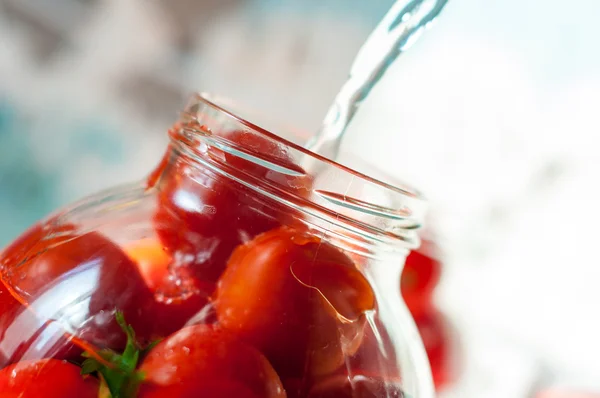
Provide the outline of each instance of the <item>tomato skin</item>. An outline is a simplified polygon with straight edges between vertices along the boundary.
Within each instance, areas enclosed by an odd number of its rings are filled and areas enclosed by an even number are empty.
[[[433,256],[433,243],[424,240],[422,247],[418,251],[413,251],[407,256],[401,278],[400,288],[404,300],[407,306],[413,315],[427,312],[432,310],[434,306],[432,302],[433,293],[440,279],[441,271],[441,263]]]
[[[53,359],[25,361],[14,364],[0,370],[0,397],[5,398],[98,398],[99,384],[98,379],[80,374],[80,368],[70,363]]]
[[[133,325],[143,340],[146,333],[151,331],[145,317],[155,299],[141,277],[135,265],[123,252],[120,248],[97,232],[90,232],[80,236],[72,226],[72,232],[64,233],[60,244],[53,247],[44,242],[42,237],[35,245],[35,252],[29,252],[30,260],[17,268],[13,266],[3,275],[19,295],[24,298],[34,312],[42,319],[58,319],[67,329],[76,331],[77,336],[101,347],[109,347],[117,349],[124,347],[125,337],[113,316],[116,309],[123,312],[127,321]],[[25,279],[19,279],[20,275],[27,275]]]
[[[5,287],[3,283],[0,280],[0,342],[4,341],[7,330],[14,322],[15,318],[25,309],[10,293]],[[14,353],[19,351],[19,347],[11,347],[9,348],[3,347],[0,351],[0,368],[5,366],[6,364],[10,363],[10,359]],[[35,323],[34,314],[23,314],[23,318],[29,318],[22,321],[25,323]]]
[[[345,358],[355,352],[360,344],[365,322],[364,312],[375,308],[374,294],[368,282],[356,268],[351,259],[332,245],[308,234],[286,227],[282,227],[259,236],[234,252],[218,285],[214,302],[220,324],[263,352],[282,378],[292,378],[315,377],[329,373],[341,366]],[[346,320],[341,322],[338,316],[343,316]]]
[[[2,281],[0,281],[0,368],[25,358],[36,359],[51,357],[62,359],[76,360],[80,357],[82,350],[69,342],[64,330],[57,322],[47,321],[38,317],[14,297]],[[35,253],[43,249],[38,242],[44,236],[44,232],[40,224],[36,224],[13,242],[0,253],[0,267],[6,267],[12,264],[18,264],[30,254]],[[57,237],[47,240],[51,244],[57,244],[62,239]],[[61,232],[71,230],[71,227],[61,228]]]
[[[146,283],[155,295],[156,303],[151,316],[153,320],[153,336],[158,338],[167,336],[180,328],[208,305],[208,299],[216,287],[213,283],[203,283],[187,273],[185,269],[181,270],[173,266],[173,259],[167,252],[158,239],[150,238],[128,244],[124,247],[124,251],[130,259],[136,263]]]
[[[133,242],[124,246],[123,249],[127,255],[137,266],[148,287],[153,291],[159,288],[169,276],[170,271],[169,269],[172,262],[171,256],[167,253],[165,248],[159,242],[152,238],[148,238]]]
[[[108,347],[119,351],[125,346],[125,335],[113,317],[117,310],[122,311],[127,322],[132,325],[141,343],[146,344],[158,337],[163,337],[182,327],[189,317],[207,303],[207,295],[194,297],[190,300],[172,300],[168,302],[159,302],[147,285],[137,266],[121,248],[98,232],[80,234],[75,226],[70,225],[48,228],[38,225],[22,236],[5,252],[0,260],[3,272],[2,277],[29,306],[39,320],[57,320],[68,331],[73,331],[76,336],[100,348]],[[23,259],[29,259],[19,266]]]
[[[18,302],[6,289],[4,284],[0,281],[0,368],[24,359],[34,359],[49,358],[75,360],[80,359],[83,350],[70,342],[61,325],[56,322],[50,321],[44,322],[36,317],[34,313]]]
[[[289,157],[285,154],[277,143],[265,137],[260,136],[250,131],[236,130],[222,135],[228,140],[232,142],[245,152],[253,156],[264,159],[271,162],[287,165],[291,163]],[[234,155],[225,151],[224,156],[228,164],[237,169],[242,170],[250,174],[263,177],[267,174],[268,169],[252,161]],[[212,150],[217,152],[216,148]]]
[[[439,389],[453,380],[450,346],[450,338],[448,325],[444,316],[439,312],[435,310],[429,312],[420,314],[415,317],[415,321],[419,330],[430,364],[435,387]]]
[[[166,396],[173,397],[200,397],[225,396],[233,391],[241,397],[282,398],[286,396],[278,376],[265,357],[256,349],[238,340],[230,333],[210,325],[197,325],[184,328],[170,336],[153,348],[141,364],[140,369],[145,375],[145,380],[139,391],[139,397],[145,398]]]

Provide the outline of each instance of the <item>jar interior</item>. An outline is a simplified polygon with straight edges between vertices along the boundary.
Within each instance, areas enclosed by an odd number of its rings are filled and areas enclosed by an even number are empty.
[[[196,97],[170,132],[172,141],[161,163],[145,182],[98,193],[54,214],[37,224],[0,253],[0,393],[24,392],[36,377],[66,366],[79,377],[66,385],[97,396],[99,382],[120,393],[131,388],[138,397],[235,396],[252,398],[387,397],[430,397],[432,389],[426,359],[413,321],[400,296],[400,275],[407,250],[416,244],[422,202],[415,192],[389,186],[322,158],[241,119],[204,98]],[[314,174],[301,167],[308,162],[321,162],[323,173]],[[21,371],[28,383],[14,382]],[[119,377],[108,371],[120,365]],[[86,369],[91,375],[87,379],[79,376]]]
[[[227,108],[232,106],[230,101],[198,94],[191,99],[182,115],[180,127],[173,134],[176,141],[185,143],[182,149],[201,162],[206,167],[213,167],[216,172],[226,173],[229,177],[278,201],[310,218],[318,229],[339,230],[341,234],[356,236],[356,243],[363,246],[365,241],[378,245],[378,251],[413,248],[417,247],[419,242],[416,230],[420,227],[426,208],[422,195],[417,191],[407,186],[393,185],[380,181],[322,157],[281,137],[299,136],[298,133],[272,133],[238,116]]]

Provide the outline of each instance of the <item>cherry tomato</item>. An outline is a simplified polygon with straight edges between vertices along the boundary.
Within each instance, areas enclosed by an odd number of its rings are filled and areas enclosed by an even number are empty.
[[[123,249],[130,259],[136,263],[141,274],[149,288],[154,290],[158,289],[163,282],[169,277],[170,270],[169,269],[173,258],[168,254],[165,248],[156,240],[152,238],[147,238],[125,245]]]
[[[432,299],[432,294],[440,279],[441,263],[434,257],[433,253],[434,247],[432,242],[424,241],[421,248],[416,251],[412,251],[407,257],[401,278],[401,291],[405,302],[413,315],[431,310],[433,306]]]
[[[38,226],[20,238],[4,255],[0,261],[2,265],[2,277],[29,306],[40,320],[56,320],[70,333],[99,347],[108,347],[118,350],[123,349],[126,338],[114,317],[116,310],[122,311],[127,322],[133,326],[141,343],[145,344],[158,337],[163,337],[182,327],[186,320],[175,310],[178,302],[163,302],[158,302],[141,275],[135,263],[115,244],[99,233],[95,232],[80,234],[73,225],[56,227]],[[206,302],[206,297],[201,297],[201,303],[197,303],[200,309]]]
[[[153,348],[141,364],[140,370],[145,375],[145,379],[139,390],[139,398],[169,397],[173,398],[196,397],[215,397],[282,398],[286,396],[278,376],[264,356],[256,349],[237,340],[232,334],[209,325],[196,325],[181,329]]]
[[[51,359],[20,362],[0,370],[0,397],[5,398],[97,398],[99,390],[99,380],[89,376],[81,376],[80,368],[68,362]]]
[[[4,342],[7,329],[13,324],[15,318],[24,307],[10,294],[1,281],[0,282],[0,368],[5,366],[9,362],[9,358],[12,356],[13,352],[17,351],[17,347],[13,347],[7,348],[3,346],[2,342]],[[33,318],[33,314],[29,314],[32,318]]]
[[[312,178],[299,166],[294,163],[287,151],[283,150],[281,145],[275,141],[250,131],[238,130],[229,133],[225,135],[226,139],[235,146],[256,159],[256,161],[252,161],[226,152],[223,155],[227,163],[232,167],[258,178],[268,180],[282,185],[292,192],[301,197],[306,197],[310,191],[312,184]],[[268,167],[258,163],[267,162],[273,165]],[[286,172],[279,172],[273,169],[273,166],[279,170],[286,169]],[[213,151],[218,152],[218,150],[213,149]]]
[[[218,285],[215,300],[215,305],[220,324],[263,352],[283,378],[310,377],[329,373],[341,366],[345,357],[353,354],[360,344],[365,321],[365,313],[375,307],[374,294],[368,282],[346,255],[330,244],[308,234],[286,227],[282,227],[259,236],[234,252]]]
[[[56,322],[37,317],[12,295],[5,285],[0,280],[0,368],[23,359],[39,359],[49,357],[74,360],[80,357],[82,350],[70,343],[63,328]],[[0,267],[19,264],[31,254],[42,250],[38,242],[44,235],[44,231],[40,224],[36,224],[0,253]],[[56,236],[47,240],[51,244],[58,244],[61,240],[59,232]],[[59,230],[64,232],[70,230],[70,226]]]
[[[445,319],[442,314],[437,311],[432,311],[415,316],[415,320],[425,347],[430,364],[435,386],[437,390],[453,380],[450,346],[450,338],[448,326]]]
[[[273,201],[256,193],[233,179],[220,175],[201,165],[199,161],[182,156],[164,158],[170,162],[160,162],[159,171],[151,175],[152,182],[158,191],[158,205],[153,219],[156,231],[162,242],[174,255],[179,267],[189,267],[199,279],[215,283],[223,271],[234,248],[259,234],[279,226],[281,222],[289,219],[289,212]],[[235,131],[226,135],[228,140],[259,159],[266,159],[270,162],[297,172],[300,176],[292,176],[272,170],[265,166],[222,151],[212,145],[203,156],[224,160],[236,175],[250,174],[256,178],[273,181],[304,196],[310,192],[310,181],[303,173],[275,143],[264,138],[242,131]],[[160,177],[155,183],[158,173]]]
[[[157,239],[150,238],[128,244],[124,248],[125,253],[137,264],[140,271],[147,284],[153,292],[157,301],[155,311],[152,315],[154,322],[154,335],[158,337],[165,337],[178,329],[208,306],[208,298],[215,288],[214,283],[205,283],[198,280],[188,273],[186,269],[179,269],[173,266],[173,259]],[[209,311],[201,320],[205,322],[209,320],[208,316],[213,315]]]
[[[226,139],[232,142],[246,153],[259,158],[264,159],[272,163],[280,163],[286,166],[296,168],[291,163],[289,157],[285,154],[280,146],[274,141],[256,134],[250,131],[236,130],[223,135]],[[227,162],[233,167],[244,171],[247,173],[263,177],[267,174],[268,169],[250,160],[225,152],[224,156]]]
[[[24,359],[38,359],[52,357],[59,359],[65,359],[76,360],[80,358],[82,350],[68,341],[65,331],[57,322],[40,320],[29,310],[15,299],[0,281],[0,368]]]
[[[35,252],[28,253],[29,261],[19,267],[11,266],[4,274],[5,279],[28,304],[41,319],[54,319],[59,321],[71,332],[101,347],[123,348],[125,341],[125,337],[113,316],[115,310],[122,310],[129,323],[133,324],[141,339],[148,332],[150,319],[148,310],[155,299],[141,277],[135,265],[123,252],[120,248],[98,233],[94,232],[78,235],[76,231],[63,234],[63,241],[57,246],[45,246],[42,238],[36,245]]]

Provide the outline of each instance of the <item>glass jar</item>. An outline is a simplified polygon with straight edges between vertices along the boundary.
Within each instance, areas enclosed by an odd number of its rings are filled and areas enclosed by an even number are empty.
[[[397,287],[406,254],[420,243],[417,234],[425,208],[419,194],[410,188],[390,186],[320,157],[253,124],[219,105],[224,102],[206,95],[195,95],[169,133],[171,140],[164,158],[145,181],[100,193],[46,217],[0,253],[0,367],[0,395],[28,391],[43,385],[47,396],[98,397],[98,390],[116,397],[433,397],[433,387],[427,359],[417,330]],[[318,175],[304,169],[305,164],[318,165]]]

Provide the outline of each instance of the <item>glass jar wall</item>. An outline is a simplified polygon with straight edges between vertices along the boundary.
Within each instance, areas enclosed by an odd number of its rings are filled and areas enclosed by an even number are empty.
[[[0,394],[33,397],[42,385],[45,396],[68,397],[156,397],[433,397],[430,369],[418,332],[397,287],[405,256],[419,244],[416,232],[423,217],[423,202],[415,191],[405,187],[393,187],[321,158],[236,116],[206,96],[195,95],[169,133],[172,140],[162,161],[144,182],[121,187],[89,197],[40,221],[0,253]],[[318,175],[302,167],[318,164]]]

